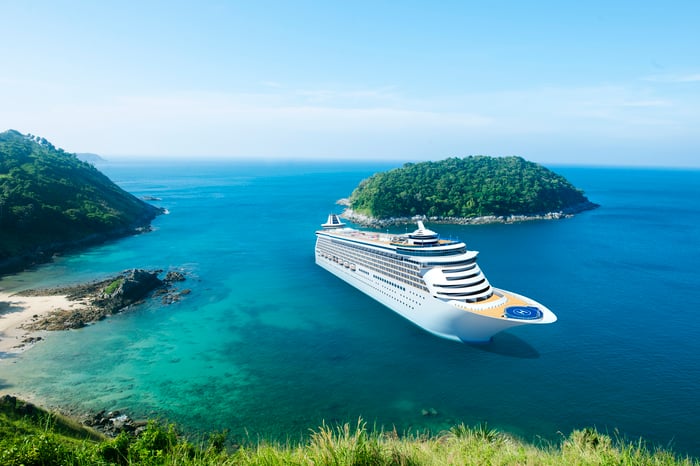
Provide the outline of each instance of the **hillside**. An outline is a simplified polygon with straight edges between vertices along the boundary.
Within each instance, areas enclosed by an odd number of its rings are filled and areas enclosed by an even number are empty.
[[[349,207],[356,213],[378,219],[424,215],[431,217],[467,218],[490,216],[526,216],[557,212],[578,211],[596,207],[577,189],[563,177],[542,166],[519,157],[506,157],[471,156],[463,158],[451,158],[436,162],[408,163],[402,167],[376,174],[362,181],[349,197]]]
[[[161,425],[153,421],[134,423],[129,422],[115,438],[107,438],[78,424],[73,420],[51,413],[11,396],[0,397],[0,463],[7,466],[68,464],[75,465],[327,465],[449,465],[456,464],[619,465],[698,465],[696,459],[648,445],[641,439],[634,441],[611,437],[594,429],[575,430],[555,445],[539,441],[534,445],[488,427],[485,423],[472,427],[460,423],[445,431],[431,435],[419,432],[400,435],[394,430],[383,431],[369,428],[360,418],[356,424],[324,425],[311,430],[307,440],[277,444],[258,439],[227,439],[227,430],[189,439],[179,435],[174,425]],[[121,424],[127,416],[108,412]],[[94,419],[105,420],[100,412]]]
[[[120,188],[90,164],[79,160],[75,155],[56,148],[44,139],[10,130],[0,134],[0,273],[20,269],[32,263],[48,260],[53,253],[72,247],[99,242],[111,238],[132,234],[147,226],[161,210],[138,199]]]

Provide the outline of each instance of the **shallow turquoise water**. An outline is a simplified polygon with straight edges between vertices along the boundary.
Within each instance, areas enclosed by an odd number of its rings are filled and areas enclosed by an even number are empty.
[[[107,164],[99,168],[131,193],[163,198],[157,203],[172,212],[155,220],[155,231],[61,258],[53,264],[0,281],[3,288],[53,285],[94,279],[131,267],[186,270],[190,278],[182,286],[193,290],[182,302],[167,307],[154,302],[78,331],[57,333],[19,357],[0,362],[0,383],[10,391],[35,394],[38,398],[78,410],[126,409],[139,416],[155,416],[174,421],[192,432],[229,428],[233,437],[299,438],[321,422],[364,420],[400,430],[442,429],[459,422],[482,422],[527,438],[557,440],[574,428],[592,426],[675,448],[700,457],[700,407],[696,394],[700,373],[700,318],[696,309],[700,298],[700,171],[554,167],[603,207],[566,220],[469,227],[432,225],[443,236],[458,237],[480,252],[480,264],[492,284],[539,299],[558,314],[559,322],[550,326],[519,328],[500,334],[485,348],[458,344],[430,336],[313,264],[314,230],[362,178],[391,165],[249,164]],[[437,416],[422,416],[421,409],[436,409]]]

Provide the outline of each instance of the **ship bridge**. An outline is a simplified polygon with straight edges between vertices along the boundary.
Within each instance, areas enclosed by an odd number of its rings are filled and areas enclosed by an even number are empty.
[[[407,243],[412,246],[433,246],[439,244],[439,238],[437,234],[433,231],[426,228],[425,227],[422,221],[417,221],[418,229],[412,233],[407,235]]]
[[[437,233],[426,228],[422,221],[418,221],[418,229],[412,233],[398,237],[392,244],[396,247],[397,253],[406,255],[417,256],[436,256],[440,257],[447,256],[452,256],[466,253],[466,245],[462,242],[440,239]]]

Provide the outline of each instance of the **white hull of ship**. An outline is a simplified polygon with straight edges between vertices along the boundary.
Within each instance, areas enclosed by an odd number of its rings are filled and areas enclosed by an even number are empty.
[[[411,292],[395,289],[390,285],[373,278],[373,273],[358,266],[354,271],[342,264],[317,255],[315,263],[423,329],[437,336],[456,341],[471,343],[487,343],[498,332],[520,325],[545,322],[538,322],[490,317],[459,309],[444,301],[433,297],[427,292],[414,288]],[[516,295],[535,306],[545,308],[540,304],[527,298]]]

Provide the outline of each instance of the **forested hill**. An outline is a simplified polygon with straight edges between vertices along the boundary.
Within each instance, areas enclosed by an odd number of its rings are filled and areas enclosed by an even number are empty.
[[[350,208],[356,213],[378,219],[424,215],[431,217],[471,218],[488,216],[537,215],[553,212],[579,211],[596,207],[583,194],[563,177],[540,165],[515,156],[507,157],[471,156],[463,158],[451,158],[436,162],[408,163],[402,167],[376,174],[362,181],[349,198]]]
[[[79,160],[75,155],[56,148],[44,139],[10,130],[0,134],[0,271],[15,270],[35,261],[47,260],[52,254],[65,248],[134,233],[139,228],[148,226],[150,222],[161,210],[142,201],[120,188],[90,164]]]

